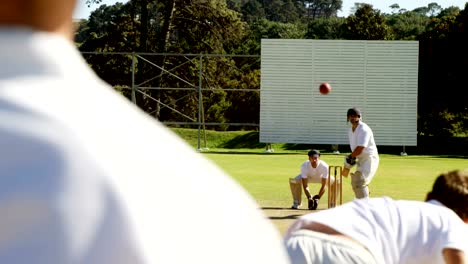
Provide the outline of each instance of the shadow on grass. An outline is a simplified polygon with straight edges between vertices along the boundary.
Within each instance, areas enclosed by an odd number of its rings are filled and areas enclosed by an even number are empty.
[[[461,159],[468,159],[468,156],[464,155],[420,155],[423,156],[429,156],[429,158],[436,159],[454,159],[452,158]]]
[[[259,209],[264,210],[279,210],[296,211],[300,212],[304,211],[313,212],[324,210],[325,209],[319,209],[319,208],[315,210],[311,210],[303,208],[295,209],[293,209],[289,207],[262,207]]]
[[[325,152],[325,151],[330,149],[330,145],[314,144],[301,144],[285,143],[283,146],[284,149],[289,150],[304,150],[317,149],[320,151]]]
[[[462,158],[467,159],[468,155],[466,149],[468,149],[468,138],[452,138],[424,137],[418,136],[418,146],[406,146],[404,149],[403,146],[385,146],[377,145],[379,153],[399,156],[404,151],[409,155],[428,155],[443,158]],[[297,152],[285,153],[263,152],[268,144],[259,142],[259,138],[260,132],[256,131],[252,131],[241,135],[236,136],[216,147],[228,150],[227,152],[209,151],[203,153],[219,153],[240,154],[263,155],[270,155],[274,154],[278,155],[297,154]],[[277,148],[283,151],[306,151],[312,149],[317,149],[323,153],[333,153],[332,144],[305,144],[283,143],[273,143],[273,149]],[[348,144],[336,145],[338,151],[343,154],[351,152]],[[261,151],[263,153],[253,152],[245,152],[229,151],[231,149],[249,149]]]
[[[200,153],[209,154],[228,154],[237,155],[235,154],[244,155],[296,155],[299,153],[295,152],[283,152],[279,153],[271,152],[260,152],[263,150],[259,150],[259,152],[249,152],[235,151],[203,151]]]
[[[232,149],[257,149],[266,148],[267,143],[259,143],[259,131],[253,131],[253,132],[249,132],[245,134],[237,136],[224,143],[219,146],[219,148]],[[283,143],[285,144],[280,144],[282,149],[287,150],[306,150],[320,147],[324,149],[330,145],[297,144],[287,143]]]
[[[255,131],[241,135],[237,136],[219,146],[220,148],[235,149],[243,148],[246,149],[250,149],[265,148],[267,144],[263,143],[259,143],[259,132]]]
[[[325,209],[309,210],[305,208],[301,209],[295,209],[279,207],[261,207],[262,211],[270,211],[268,210],[275,211],[281,211],[280,216],[276,215],[277,216],[266,216],[271,220],[293,220],[297,219],[306,214],[317,212],[323,210],[327,210]],[[265,213],[268,215],[268,213],[266,212]]]
[[[262,210],[297,210],[295,209],[280,207],[261,207]]]
[[[301,214],[296,214],[298,215],[293,215],[277,216],[273,216],[267,217],[271,220],[278,220],[293,219],[297,219],[303,215]]]

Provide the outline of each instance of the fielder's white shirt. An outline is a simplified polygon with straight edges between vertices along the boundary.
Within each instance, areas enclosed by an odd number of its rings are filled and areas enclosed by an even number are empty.
[[[329,166],[326,162],[322,160],[318,160],[316,168],[313,168],[311,163],[310,160],[307,160],[301,164],[301,178],[307,178],[308,182],[315,183],[321,183],[321,179],[327,179],[328,177],[328,170]]]
[[[377,156],[378,154],[377,149],[372,130],[368,125],[361,121],[359,121],[359,125],[356,128],[354,132],[353,132],[352,128],[349,128],[348,133],[349,140],[350,144],[351,152],[358,146],[363,146],[364,148],[361,154],[357,158],[372,156]]]
[[[420,263],[428,264],[437,263],[444,263],[442,252],[444,248],[462,249],[468,257],[468,225],[463,222],[460,217],[451,210],[434,200],[427,202],[396,200],[386,197],[381,198],[357,199],[338,207],[303,216],[291,226],[287,233],[286,238],[294,231],[311,222],[317,222],[331,227],[341,233],[361,242],[376,258],[388,263],[396,264],[411,263],[415,264]]]
[[[102,263],[116,264],[121,263],[289,263],[279,233],[260,211],[251,197],[235,182],[212,163],[196,152],[162,125],[148,116],[100,80],[90,69],[73,44],[59,36],[18,28],[0,29],[0,263],[33,263],[37,264]]]

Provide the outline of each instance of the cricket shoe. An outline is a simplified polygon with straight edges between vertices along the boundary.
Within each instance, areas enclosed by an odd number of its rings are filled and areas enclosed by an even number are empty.
[[[293,206],[292,204],[291,209],[296,209],[294,210],[300,209],[298,208],[302,205],[301,204],[293,203]]]

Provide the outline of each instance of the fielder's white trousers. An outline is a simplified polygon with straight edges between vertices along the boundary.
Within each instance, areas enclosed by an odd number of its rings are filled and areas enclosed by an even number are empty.
[[[326,234],[309,230],[302,229],[292,233],[285,241],[286,248],[291,260],[291,263],[298,264],[315,264],[319,263],[324,264],[335,264],[340,263],[353,264],[376,264],[378,263],[370,252],[365,248],[357,243],[342,237]]]
[[[302,202],[302,177],[299,173],[296,177],[292,178],[289,179],[289,181],[292,197],[293,195],[293,206],[300,206]],[[308,183],[320,183],[321,185],[321,178],[317,179],[314,179],[310,177],[308,179]],[[335,179],[333,176],[329,176],[328,180],[330,180],[332,185],[334,183]]]

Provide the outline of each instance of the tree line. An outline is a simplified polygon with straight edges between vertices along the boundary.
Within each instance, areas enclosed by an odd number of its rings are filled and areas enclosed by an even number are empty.
[[[203,94],[203,118],[204,122],[229,123],[259,123],[260,101],[260,63],[256,57],[214,56],[204,60],[199,57],[175,56],[170,54],[219,54],[260,55],[261,38],[309,39],[390,40],[415,40],[420,41],[418,103],[418,134],[428,136],[468,136],[468,100],[466,72],[468,68],[468,5],[462,10],[455,6],[443,8],[435,2],[409,11],[395,4],[391,5],[391,13],[383,13],[369,4],[355,3],[350,16],[338,18],[337,13],[342,7],[342,0],[132,0],[110,6],[102,5],[90,14],[89,18],[78,21],[75,42],[82,52],[123,52],[119,55],[85,54],[86,61],[105,80],[116,87],[130,87],[132,78],[145,87],[186,87],[187,83],[200,84],[207,89]],[[198,120],[199,97],[194,86],[192,90],[148,89],[133,96],[128,89],[120,89],[129,99],[134,96],[138,106],[161,121],[181,121],[181,115],[194,120]],[[131,51],[149,55],[139,57],[134,62]],[[246,127],[221,126],[217,129],[250,129]],[[102,0],[86,0],[89,5],[99,5]],[[203,65],[202,78],[198,78],[201,63]],[[160,56],[149,56],[153,52]],[[131,76],[133,68],[136,76]],[[226,88],[235,88],[235,92]]]

